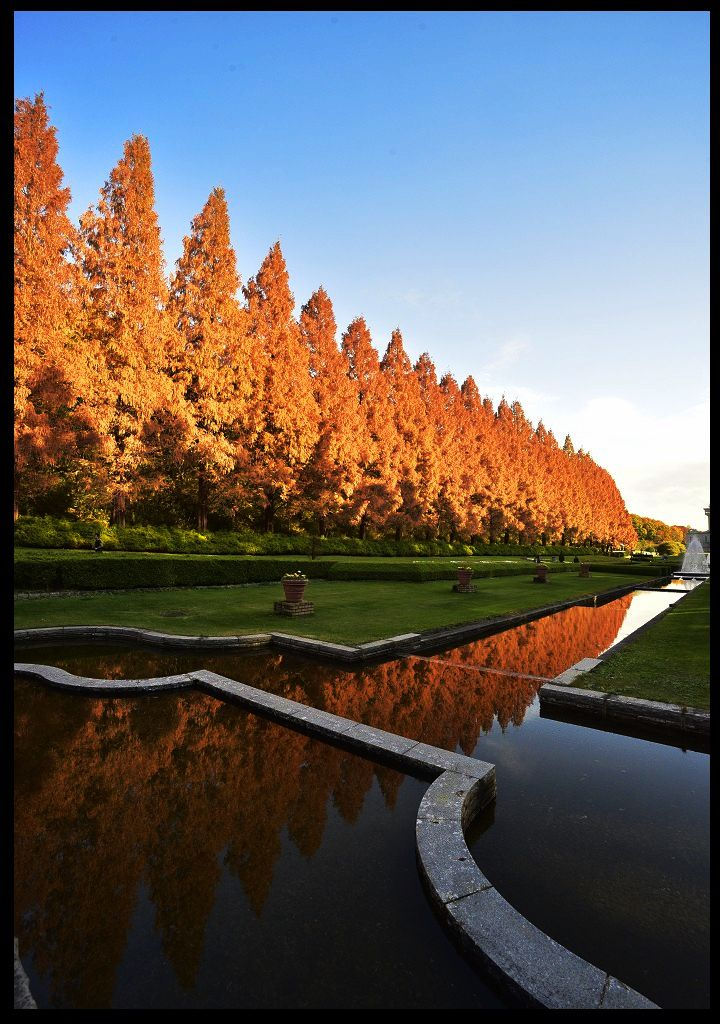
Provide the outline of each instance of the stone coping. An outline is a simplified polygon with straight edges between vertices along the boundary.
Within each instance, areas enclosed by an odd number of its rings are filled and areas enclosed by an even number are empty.
[[[28,978],[19,957],[18,940],[15,936],[14,941],[14,1009],[38,1009],[30,990]]]
[[[107,625],[46,627],[14,630],[15,642],[69,640],[78,639],[135,641],[156,646],[201,649],[246,649],[268,646],[294,650],[301,654],[348,662],[360,662],[446,647],[496,633],[572,607],[597,600],[603,603],[643,587],[638,584],[628,584],[596,595],[585,595],[518,613],[425,632],[412,632],[362,644],[348,645],[277,632],[229,636],[190,636],[179,634],[169,634],[137,627],[123,627]]]
[[[509,995],[528,1006],[554,1008],[656,1008],[649,1000],[569,951],[531,924],[499,894],[479,869],[464,841],[464,831],[478,812],[496,797],[495,765],[388,732],[269,693],[206,670],[144,680],[103,680],[76,676],[54,666],[15,663],[15,674],[75,692],[129,695],[194,686],[296,730],[316,736],[371,759],[388,763],[410,774],[434,780],[421,801],[416,822],[416,851],[420,872],[436,911],[465,954],[480,964]],[[28,999],[33,1000],[25,979]]]
[[[645,726],[676,729],[685,732],[710,736],[710,712],[695,708],[580,688],[572,686],[572,681],[583,673],[571,668],[555,681],[544,684],[539,691],[541,710],[545,707],[560,707],[586,714],[596,715],[605,719],[636,723]],[[559,682],[564,676],[570,682]]]
[[[429,787],[420,805],[416,823],[416,849],[420,872],[436,912],[466,955],[479,964],[508,992],[525,1007],[561,1009],[656,1009],[657,1005],[610,975],[577,956],[537,928],[505,900],[481,871],[466,845],[464,831],[475,816],[491,799],[485,781],[448,770]]]
[[[68,691],[116,696],[138,695],[170,690],[196,687],[219,698],[239,705],[291,728],[322,738],[374,760],[382,760],[412,775],[432,780],[448,769],[477,778],[487,778],[494,792],[494,765],[392,733],[291,700],[202,669],[188,673],[148,679],[100,679],[80,677],[54,666],[15,663],[14,675],[34,679]]]

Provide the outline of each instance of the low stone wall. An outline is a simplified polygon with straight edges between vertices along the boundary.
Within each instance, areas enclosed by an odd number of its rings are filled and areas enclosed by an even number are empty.
[[[292,728],[310,734],[374,760],[381,761],[417,777],[435,779],[421,802],[416,823],[416,852],[421,875],[437,913],[467,956],[479,962],[499,986],[524,1005],[553,1008],[655,1008],[655,1004],[606,973],[574,955],[529,922],[499,894],[481,872],[465,843],[464,832],[475,815],[496,797],[495,765],[365,725],[249,686],[206,670],[145,680],[102,680],[76,676],[56,667],[21,663],[15,665],[15,674],[75,692],[133,695],[193,686]]]
[[[679,705],[630,697],[575,687],[563,680],[571,676],[575,679],[586,670],[580,671],[574,666],[551,682],[540,687],[539,696],[541,708],[556,707],[626,723],[635,723],[644,727],[670,729],[706,736],[710,735],[710,713],[700,709],[683,707]]]

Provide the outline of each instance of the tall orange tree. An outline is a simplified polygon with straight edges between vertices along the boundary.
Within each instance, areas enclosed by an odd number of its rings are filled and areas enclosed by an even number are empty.
[[[207,529],[211,488],[245,461],[243,442],[246,410],[253,390],[253,377],[247,332],[247,313],[236,298],[241,283],[237,272],[235,254],[230,242],[229,217],[224,191],[215,187],[202,210],[192,221],[190,234],[184,238],[182,255],[171,283],[168,310],[175,332],[171,342],[169,364],[172,377],[179,385],[191,416],[184,449],[184,466],[196,479],[198,529]]]
[[[361,432],[358,438],[359,466],[360,474],[358,484],[350,501],[349,524],[358,526],[360,538],[364,538],[369,530],[382,530],[389,516],[402,503],[396,467],[392,459],[393,435],[394,431],[387,382],[381,371],[379,357],[364,319],[360,317],[354,319],[343,334],[341,346],[345,361],[346,373],[356,386],[361,420]]]
[[[458,418],[459,428],[460,460],[465,468],[462,477],[462,486],[465,493],[465,513],[462,524],[463,530],[471,536],[488,533],[492,539],[494,530],[499,529],[502,522],[502,502],[498,494],[503,455],[496,445],[497,440],[494,429],[495,413],[490,399],[482,400],[473,376],[468,376],[460,387],[461,407]]]
[[[422,514],[421,490],[422,482],[420,463],[424,446],[425,412],[420,395],[419,383],[405,350],[400,330],[395,328],[380,364],[380,368],[387,385],[389,408],[393,429],[391,437],[391,461],[393,475],[397,478],[401,499],[399,506],[388,518],[387,525],[394,529],[397,540],[406,532],[419,524]]]
[[[331,300],[321,286],[302,308],[300,319],[301,336],[308,350],[312,387],[318,410],[318,436],[312,455],[303,473],[303,491],[311,505],[317,532],[321,534],[346,511],[360,480],[361,470],[361,420],[357,382],[347,374],[347,365],[336,339],[336,324]]]
[[[247,479],[255,494],[255,504],[264,530],[273,531],[278,514],[290,515],[302,502],[301,477],[314,452],[318,436],[319,416],[310,376],[309,351],[302,341],[299,327],[293,316],[294,300],[290,290],[288,273],[279,242],[268,253],[255,279],[250,279],[245,290],[249,320],[248,328],[253,360],[257,369],[258,418],[248,452]]]
[[[436,501],[438,532],[452,542],[465,524],[469,492],[465,475],[469,468],[465,461],[462,446],[464,422],[464,409],[459,387],[453,375],[447,372],[440,380],[438,387],[440,407],[438,414],[439,426],[438,446],[441,457],[438,493]]]
[[[439,500],[442,478],[447,479],[447,467],[453,462],[454,451],[448,443],[447,426],[443,397],[438,383],[436,369],[428,353],[424,351],[415,363],[413,370],[417,382],[418,404],[417,422],[419,431],[417,468],[419,477],[418,482],[417,499],[419,507],[419,521],[426,538],[431,539],[437,536],[439,524]]]
[[[89,385],[82,340],[72,337],[79,284],[71,253],[76,233],[67,215],[71,191],[62,185],[63,173],[57,161],[58,145],[42,92],[31,99],[19,99],[15,105],[14,134],[14,250],[15,270],[14,293],[14,406],[15,414],[14,481],[15,491],[14,512],[16,519],[20,505],[39,496],[61,480],[81,458],[86,460],[96,439],[83,402]]]
[[[167,294],[159,228],[154,205],[154,188],[148,139],[135,135],[125,144],[123,157],[113,169],[101,192],[96,209],[91,208],[81,217],[81,260],[86,282],[82,329],[93,354],[96,372],[92,394],[92,409],[95,422],[105,441],[102,465],[112,506],[113,522],[124,526],[127,502],[136,497],[143,483],[143,475],[161,451],[168,451],[186,421],[179,392],[168,370],[171,331],[165,308]]]

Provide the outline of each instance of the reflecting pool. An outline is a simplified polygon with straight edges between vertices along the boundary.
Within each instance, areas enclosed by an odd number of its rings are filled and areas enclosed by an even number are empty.
[[[441,1007],[502,1005],[454,950],[428,908],[414,863],[414,818],[425,784],[270,723],[195,691],[129,700],[69,695],[20,680],[16,685],[17,922],[20,950],[39,1006],[178,1006]],[[632,594],[596,608],[579,607],[434,655],[350,668],[312,661],[278,651],[194,653],[103,645],[19,648],[16,660],[59,665],[77,674],[111,678],[147,677],[205,668],[325,710],[496,764],[497,800],[470,829],[468,842],[483,871],[512,904],[549,935],[667,1008],[709,1006],[709,756],[703,752],[540,717],[537,690],[545,680],[612,645],[641,604],[650,618],[678,594],[643,594],[661,601],[635,603]]]
[[[243,712],[237,708],[196,692],[132,699],[87,698],[20,680],[16,685],[15,783],[15,932],[33,995],[40,1008],[503,1007],[503,1003],[456,951],[427,904],[415,863],[414,828],[417,807],[427,784]]]

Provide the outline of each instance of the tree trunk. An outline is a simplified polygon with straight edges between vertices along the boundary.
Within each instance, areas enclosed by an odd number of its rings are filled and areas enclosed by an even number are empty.
[[[208,507],[209,483],[204,470],[200,470],[198,476],[198,498],[197,521],[199,531],[203,531],[207,530],[208,518]]]
[[[503,543],[507,545],[510,543],[510,533],[509,529],[506,529],[504,535],[504,539]]]
[[[263,512],[263,532],[268,533],[273,532],[274,508],[272,501],[268,500]]]
[[[544,531],[541,535],[541,545],[543,546],[547,546],[547,535]]]
[[[401,540],[402,536],[402,528],[399,524],[395,530],[395,541],[398,542]]]
[[[124,493],[120,492],[116,492],[113,497],[113,503],[111,515],[112,525],[124,528],[126,524],[126,497]]]
[[[359,538],[363,541],[366,537],[368,521],[368,517],[367,514],[363,514],[359,524]]]

